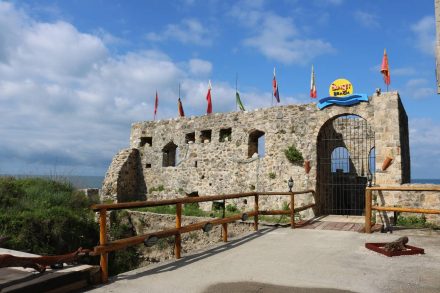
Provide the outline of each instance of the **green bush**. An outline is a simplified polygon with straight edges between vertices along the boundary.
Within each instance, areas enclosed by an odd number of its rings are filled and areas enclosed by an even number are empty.
[[[38,178],[30,178],[18,179],[11,177],[1,177],[0,183],[0,235],[12,237],[3,245],[7,248],[39,254],[63,254],[78,249],[79,247],[90,248],[97,244],[99,235],[98,225],[94,220],[94,212],[89,208],[92,203],[83,193],[75,190],[70,184]]]
[[[298,164],[302,163],[304,160],[304,159],[301,152],[300,151],[296,149],[297,148],[293,145],[284,150],[284,152],[286,157],[291,163]]]
[[[238,210],[237,206],[235,205],[229,204],[227,205],[226,206],[226,211],[227,211],[231,213],[237,212]]]

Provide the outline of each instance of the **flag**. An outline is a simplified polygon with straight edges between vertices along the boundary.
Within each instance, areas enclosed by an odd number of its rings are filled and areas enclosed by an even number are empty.
[[[276,99],[278,103],[280,103],[280,99],[279,95],[278,84],[276,80],[275,67],[274,69],[273,86],[273,95]]]
[[[382,63],[380,72],[383,74],[383,78],[386,85],[388,86],[390,83],[390,73],[389,68],[388,59],[386,51],[386,49],[384,49],[384,53]]]
[[[314,68],[312,64],[311,78],[310,93],[310,97],[313,98],[317,98],[317,93],[315,81],[315,77]]]
[[[239,92],[237,90],[236,93],[236,102],[239,107],[241,111],[245,111],[245,109],[240,98]]]
[[[181,100],[179,96],[178,103],[178,112],[180,117],[184,117],[185,116],[183,106],[181,102]]]
[[[154,119],[155,121],[156,117],[158,106],[158,94],[156,90],[155,102],[154,115]]]
[[[208,88],[207,97],[206,95],[207,105],[207,114],[211,114],[212,112],[212,108],[211,91],[211,81],[209,81]]]

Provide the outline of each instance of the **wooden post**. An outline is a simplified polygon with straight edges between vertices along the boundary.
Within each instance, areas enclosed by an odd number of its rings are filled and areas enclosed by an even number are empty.
[[[294,229],[295,225],[294,212],[295,214],[294,205],[294,193],[292,193],[291,196],[291,202],[290,215],[290,219],[291,229]]]
[[[181,257],[181,235],[179,231],[175,236],[175,257],[176,259],[180,259]],[[182,209],[182,205],[181,203],[177,203],[176,206],[176,227],[177,229],[181,228],[181,223]]]
[[[107,240],[106,231],[107,210],[105,209],[100,209],[99,212],[100,237],[100,245],[103,246],[105,245]],[[103,252],[100,256],[101,278],[102,283],[107,283],[108,281],[108,254]]]
[[[223,242],[227,242],[228,241],[227,228],[227,223],[223,223],[222,226],[222,234]]]
[[[365,198],[365,233],[371,233],[371,226],[372,208],[372,190],[367,189],[366,191]]]
[[[254,230],[257,231],[258,231],[258,217],[259,207],[258,200],[259,196],[257,195],[255,195],[254,208],[255,213],[256,213],[254,217]]]

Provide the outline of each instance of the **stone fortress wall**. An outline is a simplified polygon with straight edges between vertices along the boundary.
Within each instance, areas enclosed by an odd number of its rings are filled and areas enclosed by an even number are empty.
[[[287,182],[291,176],[294,181],[294,190],[316,189],[317,165],[317,137],[322,126],[336,117],[347,114],[360,116],[365,119],[375,132],[375,147],[376,163],[375,184],[384,185],[394,185],[410,182],[410,171],[408,122],[406,114],[397,91],[371,95],[369,102],[347,107],[332,105],[320,111],[314,104],[278,106],[246,112],[218,113],[196,117],[187,117],[156,121],[137,122],[132,124],[130,139],[130,147],[119,152],[114,158],[104,180],[102,194],[104,198],[121,202],[139,199],[163,199],[172,197],[223,194],[256,191],[288,191]],[[307,175],[303,166],[293,164],[287,160],[283,151],[291,145],[295,146],[311,164],[311,170]],[[275,198],[263,197],[260,201],[261,207],[280,208],[287,198],[282,196]],[[312,195],[296,197],[297,206],[320,200],[318,193],[314,199]],[[381,171],[381,166],[386,157],[392,157],[392,165],[385,171]],[[311,217],[313,212],[309,210],[304,213],[304,217]],[[236,204],[243,208],[244,202],[237,200]],[[255,153],[261,152],[264,148],[264,156],[259,156]],[[252,208],[252,198],[246,203]],[[260,136],[260,144],[256,143]]]

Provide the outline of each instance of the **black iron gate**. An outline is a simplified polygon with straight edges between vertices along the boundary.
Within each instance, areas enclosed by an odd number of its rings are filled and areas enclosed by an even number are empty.
[[[318,137],[317,153],[318,155],[318,172],[317,181],[319,204],[319,210],[321,214],[355,215],[362,215],[365,207],[365,189],[367,182],[367,174],[370,172],[374,181],[375,157],[375,141],[374,132],[365,119],[355,115],[343,115],[329,121],[321,128]]]

